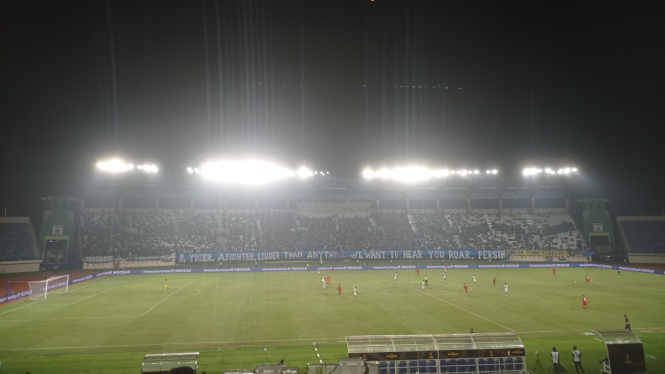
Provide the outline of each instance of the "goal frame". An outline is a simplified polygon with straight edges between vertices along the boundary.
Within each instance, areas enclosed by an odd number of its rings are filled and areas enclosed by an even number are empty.
[[[33,291],[29,296],[29,300],[46,300],[49,294],[58,293],[68,293],[69,280],[69,276],[67,273],[66,275],[52,276],[45,280],[39,281],[28,281],[29,289]]]

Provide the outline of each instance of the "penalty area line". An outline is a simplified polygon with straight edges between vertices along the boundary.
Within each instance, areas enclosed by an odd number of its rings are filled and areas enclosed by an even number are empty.
[[[70,304],[68,305],[73,305],[85,300],[86,300],[93,297],[106,292],[110,290],[115,288],[116,287],[112,287],[110,288],[105,290],[87,297],[86,297],[82,299],[77,301]]]
[[[142,314],[141,317],[143,316],[159,305],[173,295],[185,287],[192,282],[193,282],[193,279],[172,293],[167,296],[159,302]]]
[[[428,293],[424,292],[423,294],[427,295],[452,306],[468,313],[482,319],[499,326],[505,329],[516,333],[517,331],[505,326],[491,320],[482,316],[472,312],[455,304],[449,302],[445,300]],[[419,291],[417,288],[410,286],[399,281],[397,283],[414,290]],[[373,273],[376,275],[374,272]]]

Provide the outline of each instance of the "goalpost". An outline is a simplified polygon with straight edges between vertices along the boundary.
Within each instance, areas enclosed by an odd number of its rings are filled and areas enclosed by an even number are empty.
[[[45,280],[39,281],[28,281],[29,288],[32,292],[29,296],[29,300],[42,300],[46,299],[48,295],[55,293],[67,293],[68,291],[69,275],[64,275],[60,276],[52,276]]]

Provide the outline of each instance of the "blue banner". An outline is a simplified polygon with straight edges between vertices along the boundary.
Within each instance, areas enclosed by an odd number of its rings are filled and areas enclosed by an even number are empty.
[[[202,253],[179,253],[176,257],[177,263],[218,262],[251,261],[280,261],[299,260],[317,262],[321,260],[341,259],[342,258],[356,260],[390,260],[421,259],[425,260],[450,259],[505,259],[506,255],[504,250],[396,250],[392,251],[384,250],[352,251],[348,250],[340,251],[312,251],[305,250],[288,252],[280,251],[246,252]]]

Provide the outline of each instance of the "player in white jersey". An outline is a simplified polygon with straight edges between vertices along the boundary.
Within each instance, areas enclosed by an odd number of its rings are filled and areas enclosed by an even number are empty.
[[[394,280],[396,283],[397,279],[397,272],[395,272],[394,275]]]
[[[446,282],[446,274],[444,271],[443,276],[443,282]]]
[[[354,285],[353,294],[354,292],[354,300],[357,300],[358,299],[357,292],[357,288],[355,287],[358,287]]]
[[[326,285],[326,283],[324,282],[322,283],[323,291],[321,292],[327,292]]]
[[[473,276],[473,281],[475,285],[476,283],[476,278],[475,273]]]
[[[422,292],[425,292],[425,282],[423,279],[421,287],[422,288]]]
[[[508,289],[507,283],[504,283],[504,293],[507,297]]]

